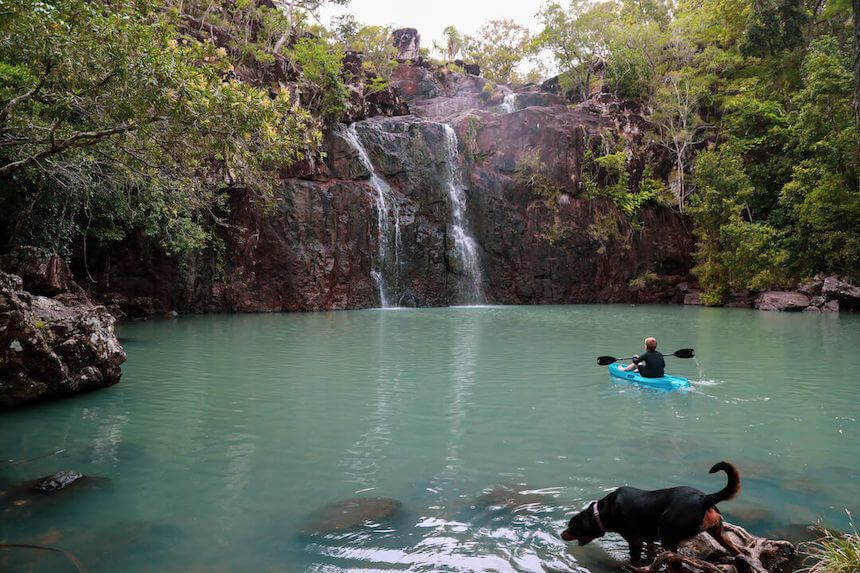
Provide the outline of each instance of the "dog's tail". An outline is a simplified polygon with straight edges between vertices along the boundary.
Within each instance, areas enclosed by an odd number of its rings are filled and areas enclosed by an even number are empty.
[[[741,485],[740,474],[732,464],[722,461],[715,464],[708,472],[712,474],[721,471],[725,471],[728,477],[728,482],[726,486],[718,492],[706,495],[704,499],[706,504],[710,506],[734,497],[741,491]]]

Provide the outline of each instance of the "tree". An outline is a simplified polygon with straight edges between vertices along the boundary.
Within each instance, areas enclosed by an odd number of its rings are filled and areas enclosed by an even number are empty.
[[[175,19],[154,5],[141,2],[105,6],[85,0],[61,0],[48,4],[31,0],[8,1],[0,22],[0,184],[1,218],[21,237],[33,236],[33,227],[40,227],[48,247],[63,249],[86,228],[98,231],[99,238],[116,239],[132,228],[140,228],[174,251],[203,245],[208,237],[206,225],[221,222],[227,189],[241,185],[255,191],[260,199],[271,198],[277,166],[288,166],[318,145],[322,137],[307,113],[294,105],[286,89],[272,94],[235,80],[223,49],[179,35]]]
[[[517,24],[512,20],[491,20],[481,28],[476,36],[465,36],[463,40],[463,55],[466,60],[479,64],[484,77],[495,82],[506,83],[519,80],[516,71],[516,66],[527,56],[527,49],[531,41],[528,29]]]
[[[620,6],[610,1],[593,4],[587,0],[571,0],[567,7],[555,2],[547,4],[540,11],[537,16],[543,27],[533,43],[533,50],[548,49],[552,55],[561,73],[560,77],[562,88],[566,90],[574,90],[580,100],[586,100],[591,95],[594,64],[605,59],[609,52],[606,31],[609,25],[617,19]]]
[[[657,91],[655,99],[652,120],[657,127],[658,143],[667,149],[672,155],[675,162],[678,187],[677,196],[679,210],[683,212],[688,190],[686,184],[686,173],[691,155],[696,146],[705,141],[706,130],[710,127],[699,116],[699,104],[703,94],[702,87],[690,75],[680,72],[671,72],[665,77],[661,86]]]
[[[753,187],[743,171],[741,163],[737,157],[715,151],[703,151],[696,158],[694,176],[696,191],[690,198],[689,211],[695,223],[694,233],[697,239],[695,254],[697,265],[694,270],[698,277],[704,292],[703,300],[707,304],[723,304],[732,289],[764,289],[784,282],[784,268],[788,254],[777,245],[778,232],[765,223],[753,223],[743,220],[742,213],[746,210],[745,201],[753,194]]]
[[[340,46],[330,44],[323,39],[309,37],[298,40],[292,47],[289,53],[291,59],[298,65],[302,73],[299,84],[300,98],[303,104],[326,124],[330,124],[338,120],[346,105],[348,92],[341,76],[343,52]]]
[[[434,49],[442,55],[443,59],[450,62],[457,59],[462,53],[464,46],[464,36],[452,25],[448,25],[443,31],[444,43],[440,45],[434,42]]]
[[[396,59],[398,51],[393,42],[391,27],[383,26],[361,26],[347,40],[349,49],[360,52],[364,55],[364,67],[367,72],[378,77],[386,84],[391,80],[391,76],[397,65]]]

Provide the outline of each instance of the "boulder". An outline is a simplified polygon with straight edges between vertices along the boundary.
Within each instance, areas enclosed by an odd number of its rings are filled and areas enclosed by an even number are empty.
[[[59,255],[46,253],[33,247],[18,247],[9,253],[0,257],[0,268],[7,272],[15,274],[22,278],[24,289],[34,294],[50,296],[69,291],[73,283],[71,273],[66,263]]]
[[[32,487],[32,491],[43,493],[51,493],[65,488],[85,478],[81,473],[74,471],[61,471],[52,475],[39,478]]]
[[[758,296],[755,302],[755,308],[760,310],[775,311],[801,311],[810,306],[810,298],[806,295],[796,291],[767,291]]]
[[[811,305],[807,307],[802,311],[805,312],[820,313],[821,311],[820,307],[813,305]]]
[[[687,305],[702,306],[701,296],[701,292],[696,291],[694,292],[689,292],[684,295],[683,304]]]
[[[824,279],[820,274],[806,281],[802,282],[797,285],[797,290],[802,293],[812,297],[814,297],[821,294]]]
[[[114,317],[103,307],[85,303],[68,304],[58,300],[32,294],[23,290],[22,279],[16,275],[0,272],[0,408],[10,408],[41,400],[61,397],[109,386],[118,382],[121,374],[120,366],[127,357],[114,335]]]
[[[840,303],[836,300],[832,300],[825,303],[821,308],[822,312],[833,312],[837,313],[840,312]]]
[[[398,52],[396,59],[401,60],[418,60],[420,56],[420,36],[416,28],[402,28],[392,31],[392,37],[393,43]]]
[[[831,276],[824,279],[821,293],[826,299],[838,301],[840,309],[855,310],[860,310],[860,287],[854,285],[835,276]]]

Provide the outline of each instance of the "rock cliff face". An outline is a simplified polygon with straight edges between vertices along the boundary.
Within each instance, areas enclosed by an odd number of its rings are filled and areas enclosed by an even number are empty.
[[[67,280],[70,275],[64,263],[54,256],[32,266],[23,266],[25,280],[19,276],[0,271],[0,409],[110,386],[120,381],[120,366],[127,358],[113,333],[114,318],[104,307],[91,305],[81,293],[70,292],[73,287]],[[24,290],[25,281],[35,291],[53,295],[53,299]],[[25,261],[39,260],[27,255]]]
[[[603,94],[571,107],[553,93],[531,85],[516,92],[476,76],[448,72],[421,62],[402,62],[394,76],[393,86],[400,110],[333,128],[326,138],[326,159],[305,164],[283,181],[275,213],[267,213],[248,201],[242,189],[233,190],[230,219],[245,231],[225,233],[222,254],[202,253],[179,260],[168,257],[141,238],[103,252],[89,253],[86,263],[95,294],[131,315],[170,311],[262,311],[339,309],[394,305],[439,305],[469,303],[563,303],[608,301],[665,302],[684,296],[673,287],[688,278],[692,240],[684,219],[667,208],[647,207],[640,212],[640,228],[633,230],[612,203],[582,197],[582,168],[586,152],[611,131],[630,151],[631,181],[637,182],[645,163],[661,164],[642,140],[647,122],[638,111]],[[554,192],[539,194],[516,175],[527,161],[538,161]],[[77,260],[76,276],[84,276],[82,259]]]

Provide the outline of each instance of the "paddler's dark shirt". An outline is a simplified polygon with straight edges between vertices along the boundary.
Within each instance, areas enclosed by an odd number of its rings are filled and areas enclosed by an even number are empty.
[[[634,361],[637,365],[641,375],[647,378],[655,378],[662,377],[664,373],[665,364],[663,355],[657,351],[648,351],[638,357],[638,359]]]

